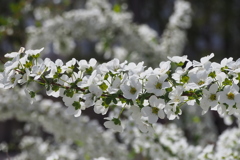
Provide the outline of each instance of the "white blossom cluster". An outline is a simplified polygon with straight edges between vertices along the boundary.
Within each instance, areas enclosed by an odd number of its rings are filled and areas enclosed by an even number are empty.
[[[154,131],[150,133],[144,134],[142,134],[136,126],[136,122],[129,120],[126,126],[126,130],[121,135],[125,143],[131,145],[133,149],[136,153],[142,154],[145,157],[149,157],[149,159],[154,160],[167,160],[169,159],[174,160],[178,160],[182,159],[187,160],[197,159],[203,150],[203,147],[199,146],[195,146],[188,144],[187,140],[184,138],[183,133],[179,128],[177,128],[175,124],[162,125],[160,124],[154,124],[153,127]]]
[[[187,39],[186,30],[191,27],[192,11],[190,3],[186,1],[180,0],[176,0],[175,2],[173,15],[171,15],[169,19],[169,23],[167,24],[166,28],[163,33],[160,42],[160,52],[158,53],[163,53],[169,56],[173,56],[182,55]],[[157,63],[156,59],[155,62]]]
[[[168,57],[169,61],[164,61],[160,63],[158,68],[149,68],[145,69],[143,62],[136,64],[132,62],[128,63],[126,61],[121,64],[117,58],[105,63],[98,65],[96,60],[92,59],[88,62],[84,60],[78,61],[74,58],[65,64],[59,59],[54,62],[47,58],[43,60],[39,58],[41,50],[25,50],[22,47],[19,52],[6,53],[5,57],[12,58],[4,64],[4,71],[0,75],[0,86],[5,89],[14,88],[17,84],[26,85],[25,91],[30,98],[34,99],[36,92],[27,87],[30,83],[35,82],[45,87],[48,96],[61,97],[66,106],[68,106],[67,112],[77,117],[81,115],[82,110],[91,107],[98,114],[105,115],[108,111],[120,107],[121,111],[116,115],[110,116],[104,124],[107,128],[111,128],[119,132],[123,131],[124,126],[121,122],[121,115],[127,108],[132,112],[131,116],[137,123],[141,132],[148,132],[151,125],[157,122],[159,118],[162,119],[166,117],[171,120],[178,118],[182,114],[181,106],[184,104],[193,105],[196,103],[200,105],[203,110],[204,115],[209,109],[216,110],[221,116],[230,115],[239,115],[240,96],[238,84],[240,75],[239,72],[239,60],[235,61],[231,58],[222,60],[220,64],[215,62],[211,63],[210,60],[214,54],[201,58],[200,62],[187,60],[187,56],[182,56]]]
[[[182,159],[189,160],[193,159],[200,160],[212,159],[221,160],[224,158],[235,159],[239,158],[239,140],[240,132],[239,128],[230,129],[225,131],[219,138],[214,149],[212,144],[205,147],[189,145],[184,137],[182,131],[173,124],[166,125],[154,124],[152,132],[144,134],[139,131],[133,119],[126,120],[126,131],[120,134],[122,144],[119,144],[115,139],[114,135],[109,131],[103,131],[96,121],[90,121],[86,116],[82,116],[78,119],[72,118],[64,114],[62,106],[58,103],[54,103],[50,100],[42,100],[33,105],[29,105],[28,99],[24,98],[24,91],[20,90],[10,91],[1,90],[0,95],[1,102],[0,113],[0,121],[15,117],[21,121],[29,122],[42,125],[46,131],[54,135],[56,142],[48,141],[44,140],[38,137],[32,137],[26,136],[21,140],[21,145],[22,152],[11,159],[15,160],[40,159],[52,160],[61,159],[85,159],[93,157],[101,157],[95,160],[109,160],[109,158],[119,160],[129,159],[128,154],[132,150],[128,151],[126,146],[131,146],[135,154],[140,154],[153,160],[157,160],[161,157],[161,160],[168,159],[178,160]],[[1,148],[5,153],[7,150],[7,144],[0,144]],[[32,130],[32,128],[27,125],[24,130]],[[74,141],[77,145],[76,147],[72,147]],[[125,116],[129,115],[126,111]]]
[[[123,10],[120,12],[115,12],[112,8],[111,4],[104,0],[88,0],[84,9],[80,9],[66,12],[61,15],[63,16],[52,17],[42,22],[42,27],[37,27],[31,26],[27,29],[29,36],[27,43],[27,48],[38,48],[41,46],[50,46],[46,48],[46,52],[50,52],[51,46],[56,54],[69,54],[73,52],[76,46],[75,40],[83,40],[87,39],[96,42],[96,53],[104,53],[105,58],[110,58],[115,57],[123,60],[127,58],[132,61],[136,62],[144,59],[148,59],[149,64],[155,63],[159,60],[166,60],[166,56],[180,55],[185,45],[186,37],[185,30],[189,28],[191,24],[191,7],[189,2],[182,0],[176,0],[175,5],[175,10],[171,17],[163,34],[162,38],[159,38],[157,32],[146,25],[138,25],[133,23],[131,14]],[[160,57],[156,60],[155,56]]]
[[[37,103],[29,104],[29,99],[26,98],[23,89],[17,89],[10,91],[8,91],[1,89],[0,96],[1,101],[0,104],[0,121],[2,121],[13,118],[28,123],[23,131],[17,132],[31,132],[34,130],[34,126],[42,126],[44,130],[54,136],[54,140],[43,141],[41,138],[31,137],[27,137],[25,136],[21,143],[22,152],[14,158],[18,160],[23,159],[25,160],[30,159],[46,159],[47,157],[56,156],[60,159],[76,160],[79,159],[87,159],[86,156],[90,159],[103,156],[107,158],[119,160],[127,160],[128,151],[126,145],[118,143],[114,137],[114,133],[110,130],[106,131],[100,126],[96,120],[90,120],[87,116],[82,116],[79,118],[72,118],[64,112],[63,106],[58,102],[54,102],[50,100],[37,98],[40,100]],[[35,132],[35,136],[40,135]]]
[[[213,144],[197,145],[193,145],[189,144],[182,131],[174,124],[170,124],[162,125],[159,123],[153,125],[153,130],[143,135],[136,126],[137,126],[136,122],[132,119],[128,119],[126,122],[126,127],[125,131],[120,135],[124,143],[128,144],[133,148],[134,152],[138,153],[152,160],[169,160],[167,159],[176,160],[221,160],[225,159],[230,160],[240,159],[240,140],[239,142],[240,134],[240,129],[238,128],[227,129],[220,135],[216,141],[212,141]],[[126,116],[129,114],[127,112]]]
[[[216,145],[216,152],[214,156],[216,157],[213,157],[217,160],[226,159],[232,160],[236,159],[240,159],[240,140],[239,142],[240,136],[240,129],[238,128],[231,128],[233,129],[228,129],[225,131],[220,135]]]

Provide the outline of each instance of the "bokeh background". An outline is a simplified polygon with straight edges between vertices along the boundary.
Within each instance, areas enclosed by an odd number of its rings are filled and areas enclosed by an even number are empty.
[[[174,0],[108,0],[111,12],[103,6],[99,6],[103,8],[103,15],[111,17],[112,12],[118,13],[126,13],[130,15],[130,18],[117,19],[120,29],[114,30],[105,30],[102,39],[100,35],[96,36],[91,36],[91,29],[89,29],[90,34],[72,37],[71,33],[65,32],[61,33],[63,37],[58,36],[59,33],[50,32],[56,37],[57,41],[45,40],[48,42],[47,46],[42,46],[45,37],[40,37],[44,32],[48,33],[47,27],[41,30],[43,32],[36,33],[39,29],[43,28],[46,21],[61,16],[65,13],[81,9],[86,11],[88,0],[0,0],[0,56],[4,61],[4,54],[13,51],[18,51],[21,46],[25,47],[34,46],[30,49],[37,49],[33,44],[38,44],[42,47],[48,48],[43,56],[53,59],[61,58],[66,61],[74,57],[78,59],[86,59],[95,58],[100,62],[106,61],[114,57],[118,54],[126,51],[121,48],[119,52],[111,51],[117,48],[126,45],[123,41],[120,33],[125,33],[123,26],[135,28],[142,25],[146,25],[152,30],[146,33],[146,35],[153,36],[155,41],[160,45],[162,41],[162,37],[166,37],[169,39],[174,39],[178,32],[174,32],[176,28],[171,28],[167,31],[171,34],[163,34],[169,26],[170,18],[174,11]],[[170,49],[176,47],[175,52],[179,55],[188,55],[190,60],[198,60],[202,57],[212,53],[216,54],[212,61],[220,62],[224,57],[233,57],[235,60],[239,58],[240,44],[240,0],[226,0],[222,1],[216,0],[210,0],[192,1],[187,1],[191,6],[187,12],[188,17],[187,27],[177,26],[179,32],[183,31],[186,37],[178,40],[182,47],[179,51],[175,45],[169,45]],[[211,123],[211,125],[203,127],[210,133],[221,134],[225,129],[236,125],[234,122],[228,126],[223,123],[224,120],[218,116],[216,112],[210,112],[210,119],[201,117],[201,112],[197,110],[193,112],[200,112],[189,118],[181,118],[184,120],[175,122],[184,129],[186,136],[191,143],[196,143],[200,135],[204,130],[192,134],[188,132],[198,125],[199,121],[206,123]],[[17,131],[22,129],[26,122],[20,122],[14,119],[0,122],[0,142],[5,142],[10,144],[10,154],[14,154],[20,151],[18,147],[19,140]],[[142,60],[137,58],[139,54],[146,59],[146,65],[156,64],[156,62],[152,63],[151,58],[159,61],[166,59],[166,55],[172,55],[173,52],[164,54],[165,58],[155,55],[149,56],[143,48],[141,53],[134,53],[134,49],[124,54],[124,59],[136,61]],[[41,128],[37,130],[44,137],[51,136]],[[101,117],[96,117],[91,111],[87,111],[88,116],[101,120]],[[72,40],[63,43],[58,41],[66,37]],[[66,46],[66,52],[58,53],[61,49],[61,46]],[[135,46],[138,46],[139,39],[136,34]],[[161,123],[169,123],[166,120]],[[114,38],[120,36],[119,40]],[[104,14],[104,10],[109,13]],[[81,28],[76,28],[76,30],[81,30]],[[58,50],[53,48],[58,46]],[[183,117],[188,117],[188,115],[183,115]],[[185,125],[190,123],[194,125]],[[3,158],[6,155],[2,153]],[[91,9],[95,7],[93,4]],[[76,18],[73,22],[77,22]],[[129,40],[125,39],[126,43]],[[105,48],[101,49],[103,45]],[[207,141],[211,143],[209,139]]]

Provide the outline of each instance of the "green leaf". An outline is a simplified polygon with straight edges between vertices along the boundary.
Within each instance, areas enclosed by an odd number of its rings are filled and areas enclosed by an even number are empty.
[[[121,121],[117,118],[113,118],[112,121],[113,121],[115,125],[121,125]]]
[[[34,91],[30,91],[29,94],[31,98],[34,98],[36,94]]]
[[[58,73],[55,73],[53,77],[55,79],[59,78],[60,77]]]
[[[240,73],[238,73],[238,75],[236,79],[239,80],[240,80]]]
[[[24,67],[29,68],[32,66],[32,62],[31,61],[27,61],[25,65],[24,63]]]
[[[74,109],[77,110],[81,108],[81,106],[80,102],[74,101],[72,105],[76,108]]]
[[[60,87],[57,85],[53,85],[52,88],[53,91],[57,92],[58,91]]]
[[[106,75],[105,73],[104,80],[107,80],[109,76],[108,72]]]
[[[199,99],[196,99],[196,102],[199,106],[200,104],[200,103]]]
[[[94,68],[90,67],[88,68],[87,68],[85,72],[87,75],[91,75],[92,71],[93,73],[93,69]]]
[[[177,63],[177,66],[182,67],[184,64],[184,62],[181,62]]]
[[[114,104],[117,104],[117,102],[116,98],[114,98],[112,99]]]
[[[28,59],[30,61],[34,60],[33,59],[33,57],[32,56],[28,56],[27,60]]]
[[[179,106],[177,106],[176,109],[175,114],[177,114],[181,113],[181,110]]]
[[[68,96],[66,97],[71,97],[72,98],[74,94],[74,91],[71,89],[67,89],[64,91],[64,95]]]
[[[104,102],[108,105],[111,103],[112,99],[113,98],[107,97]]]
[[[108,87],[104,81],[99,87],[104,91],[108,88]]]
[[[216,77],[216,72],[214,71],[212,72],[210,72],[208,76],[214,78]]]
[[[221,83],[226,86],[227,85],[232,85],[232,81],[227,78],[225,78],[225,80]]]
[[[40,53],[39,53],[35,55],[32,55],[33,58],[36,59],[39,57],[40,57]]]
[[[61,73],[62,71],[61,67],[59,65],[57,68],[57,73]]]
[[[187,75],[183,75],[185,76],[182,76],[180,81],[183,83],[187,83],[189,81],[189,77]]]

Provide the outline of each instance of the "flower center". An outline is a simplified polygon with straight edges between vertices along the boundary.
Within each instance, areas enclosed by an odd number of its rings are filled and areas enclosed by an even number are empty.
[[[198,85],[203,85],[205,82],[201,80],[201,81],[198,82]]]
[[[37,75],[41,75],[41,71],[39,71],[38,70]]]
[[[159,82],[155,85],[156,89],[161,89],[162,87],[162,83],[159,83]]]
[[[209,98],[211,101],[217,100],[216,99],[216,94],[211,94]]]
[[[159,108],[155,107],[152,107],[152,113],[157,114],[158,114]]]
[[[16,78],[14,77],[11,78],[11,83],[13,84],[14,83]]]
[[[235,95],[231,92],[227,94],[228,99],[233,100],[234,100]]]
[[[135,89],[137,88],[132,87],[131,86],[130,91],[131,94],[135,94],[137,90]]]

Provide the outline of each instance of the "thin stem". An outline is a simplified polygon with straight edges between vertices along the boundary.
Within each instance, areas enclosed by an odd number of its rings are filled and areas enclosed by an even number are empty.
[[[119,119],[125,108],[126,104],[125,104],[120,112],[118,116],[118,120]]]

